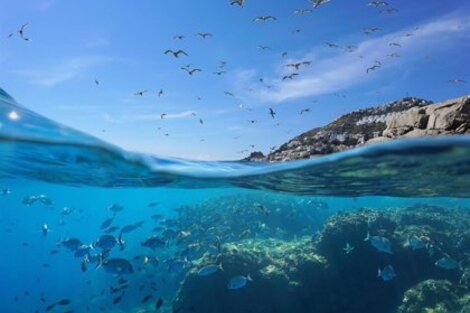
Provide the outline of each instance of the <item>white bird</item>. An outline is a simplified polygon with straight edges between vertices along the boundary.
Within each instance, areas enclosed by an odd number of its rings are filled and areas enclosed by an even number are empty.
[[[327,3],[331,1],[332,0],[310,0],[311,4],[312,2],[313,8],[313,9],[317,9],[322,5]]]

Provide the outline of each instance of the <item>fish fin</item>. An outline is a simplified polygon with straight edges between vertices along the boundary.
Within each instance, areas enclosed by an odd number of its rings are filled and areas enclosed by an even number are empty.
[[[381,277],[381,274],[382,272],[380,268],[378,268],[377,275],[377,277]]]
[[[253,280],[250,275],[249,273],[247,276],[248,277],[246,277],[248,281],[253,281]]]
[[[103,263],[103,258],[101,253],[98,258],[98,262],[95,268],[95,270],[96,270],[102,267]]]
[[[222,265],[222,263],[220,263],[219,266],[220,270],[223,271],[224,271],[224,269]]]
[[[369,241],[370,239],[370,232],[367,232],[367,234],[365,238],[364,237],[364,241]]]

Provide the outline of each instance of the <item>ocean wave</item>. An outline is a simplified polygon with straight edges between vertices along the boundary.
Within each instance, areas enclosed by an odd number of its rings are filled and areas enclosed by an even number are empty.
[[[348,196],[377,195],[420,197],[444,196],[469,197],[470,173],[470,136],[441,137],[399,140],[368,146],[307,160],[279,163],[224,162],[208,162],[166,158],[126,151],[120,148],[46,118],[19,105],[5,92],[0,89],[0,151],[3,157],[0,163],[0,173],[1,177],[34,179],[54,183],[81,186],[116,187],[153,187],[166,186],[182,188],[198,188],[235,186],[253,189],[273,190],[305,195],[325,195]]]

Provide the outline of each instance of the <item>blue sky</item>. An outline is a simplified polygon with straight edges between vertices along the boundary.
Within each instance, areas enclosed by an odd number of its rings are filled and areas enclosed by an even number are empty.
[[[229,5],[229,0],[190,1],[186,0],[159,1],[153,0],[86,0],[76,1],[42,0],[4,1],[0,13],[0,86],[25,106],[48,117],[128,149],[160,155],[197,159],[238,159],[244,156],[240,151],[268,150],[309,129],[326,124],[340,115],[350,111],[395,100],[407,96],[416,96],[436,101],[468,94],[470,83],[450,84],[447,80],[460,79],[469,81],[470,5],[466,0],[443,1],[439,0],[389,0],[390,6],[399,9],[395,14],[382,14],[362,0],[333,0],[311,13],[302,15],[294,14],[294,10],[312,7],[307,0],[247,0],[244,8]],[[294,72],[283,65],[310,60],[312,65],[298,69],[299,76],[283,82],[282,77]],[[30,23],[24,34],[33,40],[27,43],[18,36],[6,39],[10,33],[26,22]],[[177,59],[162,52],[168,49],[184,49],[189,55]],[[188,64],[203,70],[192,77],[179,68]],[[252,22],[258,15],[274,15],[277,21]],[[381,68],[366,75],[366,69],[374,64],[377,59],[383,64]],[[222,76],[213,74],[222,60],[227,62]],[[198,32],[210,32],[214,37],[203,39],[194,35]],[[367,35],[362,31],[368,27],[379,27],[380,31]],[[145,97],[133,96],[139,90],[149,90]],[[278,113],[275,120],[270,117],[269,107]],[[334,43],[341,48],[328,48],[324,42]],[[174,40],[174,35],[186,35],[185,40]],[[271,50],[261,51],[259,45],[270,46]],[[347,45],[355,46],[349,53],[344,50]],[[310,108],[310,113],[298,114],[304,108]],[[161,88],[165,92],[161,98],[156,95]],[[390,46],[391,42],[399,43],[402,47]],[[285,58],[280,55],[285,51],[289,53]],[[168,114],[164,119],[159,118],[162,113]],[[391,57],[396,52],[400,57]]]

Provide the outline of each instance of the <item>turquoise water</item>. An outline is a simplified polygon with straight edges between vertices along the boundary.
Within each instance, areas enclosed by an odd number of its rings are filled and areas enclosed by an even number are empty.
[[[0,266],[0,312],[312,312],[429,312],[461,312],[467,303],[461,301],[470,291],[467,268],[470,255],[470,214],[470,137],[458,137],[397,141],[362,148],[306,161],[277,164],[226,162],[201,162],[162,158],[125,151],[38,115],[19,105],[0,88],[0,188],[0,242],[2,250]],[[389,239],[393,254],[381,252],[371,240],[363,241],[367,234]],[[227,288],[229,281],[239,275],[246,278],[249,273],[253,280],[236,290]],[[132,273],[115,274],[112,260],[126,260],[132,268]],[[75,237],[88,252],[76,257],[77,248],[67,248],[63,241]],[[396,276],[389,280],[377,275],[377,269],[392,265]],[[103,249],[97,241],[104,233],[112,236],[111,248]],[[202,267],[213,264],[224,267],[206,276],[198,274]],[[456,261],[459,265],[445,269],[437,262],[443,258]],[[163,243],[151,248],[144,242],[153,236]],[[419,291],[436,300],[418,301]],[[427,289],[418,284],[435,286]],[[123,232],[123,227],[136,225]]]

